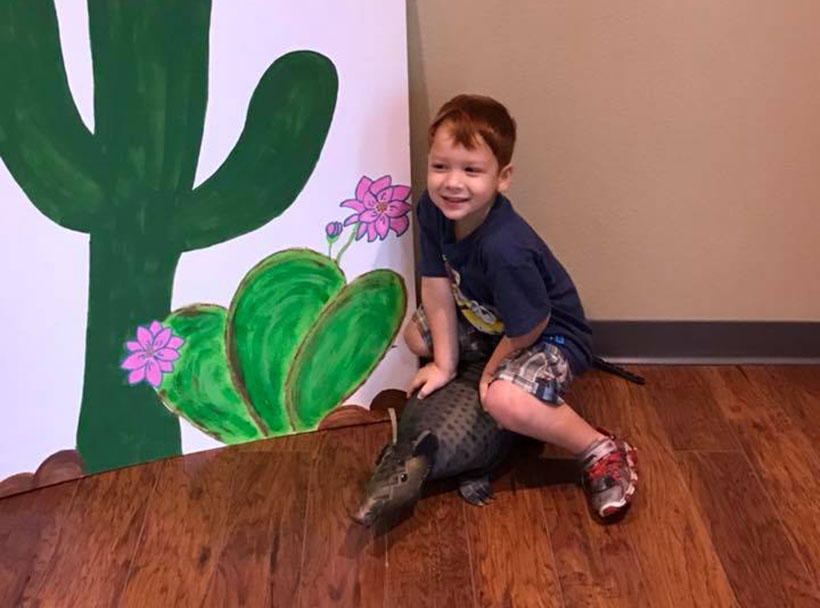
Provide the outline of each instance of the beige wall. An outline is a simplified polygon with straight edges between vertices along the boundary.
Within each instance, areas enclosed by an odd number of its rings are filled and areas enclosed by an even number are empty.
[[[636,2],[586,1],[407,0],[414,187],[423,189],[427,123],[440,104],[459,92],[487,93],[506,103],[519,124],[519,142],[514,159],[513,202],[565,263],[577,284],[591,319],[820,320],[820,4],[815,1],[720,0]]]

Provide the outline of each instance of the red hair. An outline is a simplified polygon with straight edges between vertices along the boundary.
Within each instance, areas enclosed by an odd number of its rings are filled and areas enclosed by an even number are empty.
[[[432,144],[436,133],[443,124],[449,130],[455,142],[469,149],[474,149],[478,143],[476,136],[480,136],[491,150],[499,163],[499,169],[506,166],[511,162],[516,136],[516,124],[504,105],[493,99],[485,96],[463,94],[455,97],[442,106],[428,130],[428,149]]]

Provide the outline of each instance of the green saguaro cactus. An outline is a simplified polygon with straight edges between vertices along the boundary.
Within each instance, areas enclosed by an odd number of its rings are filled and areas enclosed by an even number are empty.
[[[0,157],[33,204],[57,225],[90,234],[90,279],[84,387],[76,442],[90,472],[180,453],[179,421],[158,403],[155,394],[146,384],[128,388],[118,364],[123,356],[122,345],[139,323],[168,316],[174,272],[182,252],[218,244],[264,225],[287,209],[302,189],[317,162],[332,120],[338,84],[335,68],[325,56],[301,50],[281,57],[266,70],[253,94],[241,136],[222,166],[203,184],[193,188],[206,111],[210,4],[209,0],[92,0],[88,1],[90,39],[93,63],[95,128],[93,134],[83,125],[70,93],[62,59],[55,10],[50,0],[0,0]]]

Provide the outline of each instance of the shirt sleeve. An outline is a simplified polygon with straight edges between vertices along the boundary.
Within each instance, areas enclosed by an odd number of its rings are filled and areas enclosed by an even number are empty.
[[[492,287],[495,306],[504,324],[507,337],[517,337],[525,334],[550,315],[551,305],[546,286],[536,266],[529,263],[500,265],[491,274]]]
[[[447,273],[443,261],[441,243],[442,232],[438,225],[436,215],[437,211],[426,192],[419,199],[416,209],[416,216],[419,228],[419,257],[417,268],[420,276],[435,277],[446,277]]]

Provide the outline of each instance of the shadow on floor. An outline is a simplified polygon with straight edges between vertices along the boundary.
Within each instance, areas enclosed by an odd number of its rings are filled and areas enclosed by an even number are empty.
[[[578,468],[575,460],[571,458],[543,457],[543,444],[533,440],[522,439],[505,461],[491,476],[494,498],[513,491],[518,487],[531,488],[557,485],[578,484]],[[377,539],[391,533],[391,542],[396,542],[392,534],[407,529],[401,525],[413,517],[415,506],[384,516],[372,526]],[[442,494],[452,493],[457,500],[461,500],[458,494],[458,482],[456,477],[430,481],[425,485],[420,502]],[[352,550],[355,546],[362,548],[361,530],[368,530],[351,520],[351,528],[348,533],[349,541],[346,545]],[[465,508],[483,508],[466,504]]]

